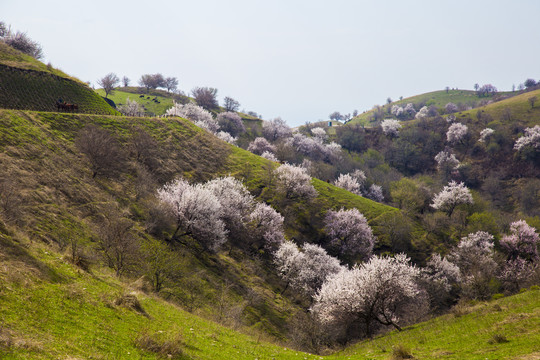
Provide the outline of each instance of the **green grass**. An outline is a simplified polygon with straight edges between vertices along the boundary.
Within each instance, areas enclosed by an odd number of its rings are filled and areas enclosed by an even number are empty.
[[[173,99],[170,97],[155,95],[146,94],[144,90],[138,94],[116,90],[112,93],[114,94],[109,94],[108,98],[115,102],[116,106],[125,105],[128,98],[132,101],[135,101],[145,108],[145,112],[153,116],[157,115],[161,115],[165,114],[166,110],[173,106]],[[105,97],[105,91],[102,89],[97,89],[96,92],[98,95]],[[160,103],[153,102],[153,99],[157,99]],[[144,94],[143,98],[139,97]]]

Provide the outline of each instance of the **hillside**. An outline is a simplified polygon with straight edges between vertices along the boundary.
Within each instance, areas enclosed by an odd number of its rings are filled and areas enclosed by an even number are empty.
[[[401,100],[395,100],[389,105],[391,106],[395,105],[404,106],[409,103],[414,104],[417,110],[423,106],[430,106],[432,105],[442,109],[446,104],[451,102],[457,105],[470,106],[474,108],[478,106],[481,101],[487,101],[502,97],[512,96],[519,93],[507,92],[500,92],[495,95],[480,97],[472,90],[441,90],[426,93],[405,98]],[[366,126],[373,126],[375,122],[373,118],[376,111],[375,109],[371,109],[360,114],[349,122],[351,124],[360,124]],[[386,103],[383,107],[387,107]]]
[[[44,64],[0,42],[0,108],[46,111],[57,111],[56,101],[60,99],[67,103],[78,105],[78,112],[83,113],[106,114],[115,115],[120,114],[112,108],[98,95],[85,84],[52,67]]]
[[[101,219],[119,216],[132,224],[133,234],[141,243],[163,241],[171,230],[156,213],[155,188],[181,175],[192,181],[205,181],[221,175],[231,175],[241,179],[251,192],[286,215],[286,234],[302,243],[318,232],[312,227],[319,222],[328,209],[358,207],[371,222],[383,214],[397,212],[395,209],[355,195],[318,180],[312,182],[321,193],[311,206],[301,202],[289,203],[278,197],[266,178],[275,164],[241,149],[224,143],[184,119],[131,118],[108,116],[0,110],[0,161],[5,173],[0,177],[1,219],[20,238],[43,243],[73,259],[67,250],[75,244],[82,258],[93,269],[103,263],[97,244]],[[293,296],[285,297],[279,294],[282,285],[268,259],[268,255],[260,254],[252,257],[252,250],[232,248],[219,256],[204,253],[192,242],[174,250],[183,260],[177,263],[179,277],[170,280],[161,292],[163,296],[199,314],[250,329],[282,340],[287,336],[289,322],[294,313],[302,311]],[[75,144],[81,129],[90,124],[106,129],[118,139],[123,155],[118,164],[118,171],[92,177],[91,165]],[[148,164],[156,164],[152,176],[141,170],[134,153],[134,140],[142,130],[152,137],[145,149],[152,154]],[[130,278],[146,274],[145,265],[139,268],[132,264],[128,274]],[[214,303],[224,300],[224,309],[216,309]]]
[[[339,353],[328,356],[316,356],[269,343],[260,337],[245,335],[194,315],[155,296],[125,285],[108,272],[99,270],[88,273],[68,263],[66,258],[41,243],[18,237],[2,227],[0,231],[0,258],[4,265],[0,270],[0,319],[0,358],[5,359],[65,359],[69,358],[120,359],[249,359],[375,359],[404,358],[409,355],[419,359],[536,359],[540,354],[540,296],[537,288],[506,298],[456,307],[450,314],[408,327],[402,332],[395,332],[356,344]]]

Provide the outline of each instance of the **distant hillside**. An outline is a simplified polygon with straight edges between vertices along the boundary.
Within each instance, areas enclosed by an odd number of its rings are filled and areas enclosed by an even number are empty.
[[[44,64],[0,42],[0,108],[45,111],[57,111],[56,101],[60,99],[67,103],[76,104],[78,108],[77,112],[84,113],[117,115],[118,113],[104,100],[85,84],[73,78],[66,75],[60,71]]]
[[[470,90],[441,90],[413,96],[399,100],[394,100],[389,106],[397,105],[404,106],[409,103],[412,103],[418,109],[423,106],[429,106],[433,105],[439,108],[443,108],[446,104],[451,102],[457,105],[477,107],[481,101],[488,101],[498,98],[511,96],[519,94],[516,92],[500,92],[495,95],[480,97],[477,95],[476,91]],[[374,124],[373,116],[376,110],[371,109],[360,114],[351,120],[350,124],[358,123],[368,127]],[[385,104],[380,107],[389,107]]]

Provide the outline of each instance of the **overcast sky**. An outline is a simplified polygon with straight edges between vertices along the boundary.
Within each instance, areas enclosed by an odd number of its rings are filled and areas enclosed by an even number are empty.
[[[349,113],[356,109],[362,112],[385,102],[387,97],[395,99],[450,87],[471,89],[475,83],[491,83],[501,90],[507,90],[530,77],[540,80],[540,0],[415,0],[362,1],[272,0],[115,1],[41,0],[0,0],[0,20],[12,25],[12,29],[25,31],[43,46],[45,61],[82,80],[95,84],[99,78],[110,72],[129,77],[134,85],[143,73],[158,73],[179,78],[179,89],[189,93],[194,86],[217,87],[220,100],[227,95],[237,99],[243,109],[255,111],[268,119],[280,116],[292,126],[325,119],[334,111]]]

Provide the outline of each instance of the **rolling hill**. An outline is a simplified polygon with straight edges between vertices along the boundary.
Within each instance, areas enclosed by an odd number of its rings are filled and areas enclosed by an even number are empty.
[[[108,103],[85,84],[52,67],[44,64],[0,42],[0,108],[33,110],[42,111],[58,111],[56,103],[59,98],[67,103],[76,104],[80,113],[119,115]]]

